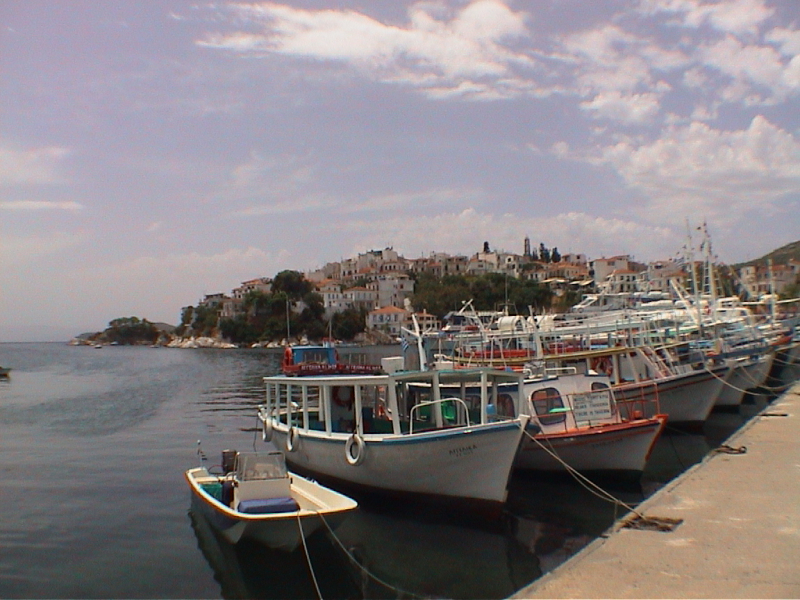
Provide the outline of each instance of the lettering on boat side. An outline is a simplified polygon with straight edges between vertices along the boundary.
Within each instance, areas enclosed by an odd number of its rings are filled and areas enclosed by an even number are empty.
[[[449,452],[450,456],[460,457],[471,454],[475,450],[477,449],[477,445],[473,443],[470,445],[452,449]]]

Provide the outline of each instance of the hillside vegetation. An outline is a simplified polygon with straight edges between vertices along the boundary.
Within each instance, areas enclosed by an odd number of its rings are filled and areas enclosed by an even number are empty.
[[[786,264],[790,259],[794,259],[800,261],[800,240],[785,245],[759,258],[737,265],[736,268],[743,266],[756,265],[766,265],[770,259],[774,265],[779,265]]]

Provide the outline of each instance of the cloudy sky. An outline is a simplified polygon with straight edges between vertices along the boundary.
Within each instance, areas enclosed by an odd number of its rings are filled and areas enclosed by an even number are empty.
[[[390,246],[408,258],[439,251],[470,255],[488,241],[493,249],[522,253],[523,239],[594,258],[626,253],[642,261],[674,257],[685,243],[687,227],[707,222],[719,260],[730,263],[751,259],[800,237],[800,4],[795,0],[605,0],[440,0],[419,2],[358,0],[240,3],[169,0],[29,0],[0,3],[0,340],[65,340],[81,332],[102,330],[112,318],[129,315],[176,324],[183,306],[195,304],[207,293],[228,292],[243,281],[289,269],[306,270],[367,250]]]

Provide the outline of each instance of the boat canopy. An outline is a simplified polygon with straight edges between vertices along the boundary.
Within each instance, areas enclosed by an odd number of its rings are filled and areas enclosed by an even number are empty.
[[[267,453],[249,452],[240,452],[237,454],[236,469],[236,478],[240,481],[253,481],[288,478],[288,472],[283,453],[276,451]]]

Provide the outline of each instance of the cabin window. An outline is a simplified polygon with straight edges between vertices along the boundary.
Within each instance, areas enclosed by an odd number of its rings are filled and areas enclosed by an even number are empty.
[[[609,387],[606,383],[600,382],[592,382],[591,386],[591,390],[593,391],[598,390],[605,390],[609,389]]]
[[[353,386],[343,385],[331,387],[331,419],[334,432],[353,432],[355,427],[354,412],[354,405],[355,391]]]
[[[310,430],[325,431],[326,427],[324,417],[323,403],[321,401],[321,388],[317,386],[309,386],[307,389],[308,421],[308,425]]]
[[[534,391],[531,395],[531,401],[537,416],[542,425],[552,425],[566,421],[566,414],[563,410],[564,406],[563,400],[559,392],[556,388],[547,388]]]
[[[513,398],[508,393],[500,393],[497,398],[497,416],[504,418],[516,418]]]
[[[313,364],[329,364],[330,362],[328,352],[325,350],[304,350],[301,355],[297,358],[298,362],[303,362]]]

